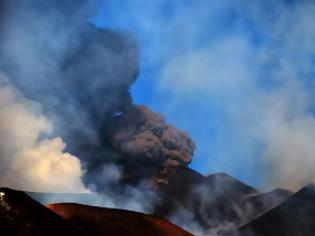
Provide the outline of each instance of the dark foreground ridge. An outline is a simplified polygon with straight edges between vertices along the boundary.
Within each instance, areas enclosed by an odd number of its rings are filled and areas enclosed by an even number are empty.
[[[24,192],[12,190],[7,188],[0,188],[0,229],[1,235],[15,235],[36,236],[45,235],[49,236],[56,235],[84,235],[64,219],[39,203],[35,201],[24,193]]]
[[[37,202],[23,192],[1,187],[0,192],[0,231],[1,235],[24,236],[38,236],[65,235],[70,236],[74,235],[79,236],[97,236],[101,235],[116,236],[143,236],[149,235],[156,236],[189,236],[193,235],[189,233],[163,219],[148,215],[134,212],[86,206],[78,204],[57,204],[46,207]]]

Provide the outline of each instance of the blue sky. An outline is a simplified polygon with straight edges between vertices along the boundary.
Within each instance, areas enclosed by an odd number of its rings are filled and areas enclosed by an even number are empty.
[[[191,167],[205,174],[224,171],[248,183],[258,187],[267,188],[278,186],[290,188],[296,187],[290,183],[296,174],[293,169],[304,159],[303,171],[307,173],[296,181],[300,184],[315,179],[315,159],[314,155],[315,129],[313,95],[314,80],[315,30],[315,5],[309,1],[280,1],[214,0],[175,0],[171,1],[161,0],[150,1],[140,0],[108,0],[102,2],[93,20],[97,26],[132,32],[138,41],[140,50],[140,76],[131,91],[135,103],[144,104],[165,116],[167,121],[188,132],[195,141],[197,148]],[[290,152],[291,147],[296,151]]]

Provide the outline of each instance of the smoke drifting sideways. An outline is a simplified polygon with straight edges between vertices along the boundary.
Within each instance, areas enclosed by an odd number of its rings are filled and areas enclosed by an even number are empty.
[[[90,189],[99,193],[110,192],[117,187],[117,182],[142,186],[145,182],[165,172],[166,166],[186,166],[191,160],[195,147],[188,135],[165,123],[164,118],[142,106],[133,105],[129,90],[130,86],[137,79],[138,71],[138,48],[135,39],[127,32],[114,32],[109,30],[99,29],[87,23],[95,2],[91,1],[49,1],[29,0],[22,3],[10,1],[4,3],[1,10],[0,34],[0,70],[6,74],[14,86],[23,93],[26,98],[36,101],[42,106],[43,112],[54,128],[51,136],[60,136],[67,144],[66,151],[78,157],[84,170],[82,178],[83,183]],[[45,156],[36,149],[22,154],[25,158],[34,152],[34,156]],[[54,139],[54,145],[59,147],[59,153],[64,147],[64,143],[59,139]],[[44,142],[39,145],[43,150],[50,143]],[[79,165],[68,153],[66,157]],[[111,172],[116,172],[115,176],[109,181]],[[24,167],[31,173],[29,165],[25,163]],[[110,168],[116,170],[107,172]]]

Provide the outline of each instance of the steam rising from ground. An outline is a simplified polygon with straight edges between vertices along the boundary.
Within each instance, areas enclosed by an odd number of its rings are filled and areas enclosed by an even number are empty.
[[[84,186],[81,180],[83,173],[79,159],[71,154],[64,152],[65,144],[60,137],[54,138],[41,138],[48,135],[52,132],[52,125],[46,117],[41,112],[39,105],[31,101],[24,98],[22,94],[18,91],[1,75],[0,80],[1,85],[0,92],[0,150],[1,154],[0,163],[0,184],[4,186],[8,186],[19,189],[32,191],[69,192],[86,192],[88,191]]]

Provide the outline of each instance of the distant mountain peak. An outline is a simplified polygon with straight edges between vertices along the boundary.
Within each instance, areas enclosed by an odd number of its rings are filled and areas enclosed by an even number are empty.
[[[228,174],[224,172],[218,172],[216,173],[211,174],[207,176],[206,177],[206,178],[209,177],[223,178],[222,179],[233,181],[231,180],[237,180]]]
[[[237,191],[234,193],[238,193],[244,196],[249,195],[260,193],[257,190],[252,187],[233,177],[226,173],[222,172],[218,172],[207,176],[204,179],[204,184],[210,186],[211,186],[217,190],[225,192],[228,188],[232,191]]]
[[[315,184],[313,183],[311,183],[309,184],[300,190],[297,194],[301,193],[309,195],[314,195],[315,197]]]
[[[292,192],[286,189],[282,188],[276,188],[268,192],[284,193],[292,193]]]
[[[248,224],[240,228],[239,234],[245,236],[249,235],[262,236],[290,236],[294,235],[313,236],[315,231],[315,226],[313,220],[315,217],[315,184],[311,183],[301,189],[279,205]]]

